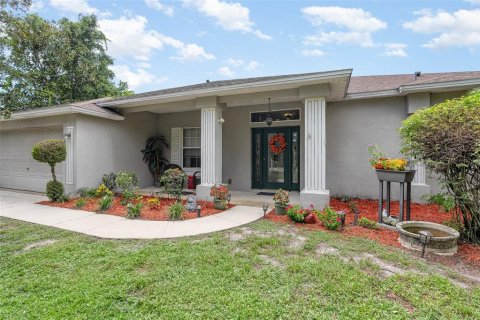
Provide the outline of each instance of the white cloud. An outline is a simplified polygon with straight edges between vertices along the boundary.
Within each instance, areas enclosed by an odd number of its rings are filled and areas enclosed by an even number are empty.
[[[406,57],[407,55],[405,49],[407,46],[406,44],[400,43],[387,43],[383,46],[385,46],[385,50],[382,54],[387,56]]]
[[[150,73],[143,69],[139,68],[133,71],[132,71],[128,65],[116,65],[109,67],[115,74],[118,79],[122,80],[127,82],[130,88],[135,89],[141,86],[151,84],[157,84],[165,81],[168,79],[165,77],[158,77],[151,73]]]
[[[244,64],[244,60],[242,59],[238,59],[230,58],[225,61],[228,64],[233,66],[234,67],[239,67],[243,65]]]
[[[332,6],[330,7],[322,7],[314,6],[301,9],[305,17],[314,27],[320,28],[319,32],[314,35],[308,35],[305,39],[305,44],[310,45],[322,45],[327,43],[350,44],[356,44],[365,47],[370,47],[374,45],[372,37],[372,33],[387,27],[387,23],[375,17],[369,12],[359,8],[348,8]],[[327,31],[322,29],[328,26],[335,26],[341,30]]]
[[[137,15],[126,17],[124,16],[117,19],[103,19],[99,20],[100,29],[104,32],[109,41],[108,46],[108,53],[117,58],[128,57],[132,57],[137,60],[144,61],[149,61],[155,50],[163,50],[166,45],[177,50],[177,55],[176,59],[184,61],[191,60],[199,61],[216,59],[213,54],[206,53],[204,49],[196,44],[186,44],[179,40],[162,34],[154,30],[147,30],[146,27],[148,20],[142,16]]]
[[[217,70],[217,72],[218,74],[229,77],[233,77],[235,74],[229,67],[225,66],[221,67]]]
[[[90,6],[87,0],[50,0],[49,3],[52,7],[63,12],[78,14],[95,14],[102,17],[108,16],[111,14],[108,12],[99,11],[97,8]]]
[[[189,44],[182,46],[178,51],[178,55],[172,58],[174,59],[182,61],[198,61],[211,60],[215,60],[215,55],[211,54],[205,52],[204,48],[201,47],[195,44]]]
[[[146,3],[147,7],[157,10],[166,14],[170,16],[173,16],[174,11],[173,7],[169,6],[167,6],[161,3],[160,0],[145,0],[145,5]]]
[[[480,5],[480,0],[465,0],[465,1],[474,5]]]
[[[260,64],[256,61],[251,61],[245,66],[245,70],[248,71],[253,71],[259,68],[260,66]]]
[[[35,1],[32,1],[32,3],[30,7],[27,9],[31,12],[37,12],[43,9],[44,8],[44,4],[43,1],[39,0]]]
[[[151,68],[151,64],[146,62],[140,62],[136,64],[139,68],[146,69]]]
[[[430,10],[423,10],[415,13],[419,16],[416,20],[404,23],[403,26],[405,29],[409,29],[417,33],[430,34],[439,34],[422,46],[432,49],[436,49],[454,46],[461,47],[475,47],[480,46],[480,9],[470,10],[461,9],[452,13],[441,11],[434,13]]]
[[[301,52],[301,53],[303,56],[307,56],[314,57],[324,56],[325,54],[322,50],[318,49],[306,49]]]
[[[264,34],[259,30],[254,28],[255,23],[249,19],[250,10],[246,7],[237,2],[233,3],[217,0],[183,0],[184,6],[196,9],[203,14],[216,20],[217,24],[227,31],[239,31],[253,34],[257,37],[264,40],[270,40],[271,36]]]

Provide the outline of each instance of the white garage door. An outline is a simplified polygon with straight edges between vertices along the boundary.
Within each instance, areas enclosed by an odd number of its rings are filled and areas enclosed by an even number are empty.
[[[34,144],[46,139],[63,139],[62,128],[48,128],[24,130],[6,131],[0,131],[0,187],[13,189],[44,192],[46,183],[51,180],[50,168],[48,164],[38,162],[32,158],[31,151]],[[64,181],[64,163],[56,164],[56,174],[59,181]]]

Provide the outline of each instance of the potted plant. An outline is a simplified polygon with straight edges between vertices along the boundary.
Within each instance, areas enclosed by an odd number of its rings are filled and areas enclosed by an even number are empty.
[[[282,189],[278,189],[273,197],[273,200],[275,204],[275,214],[280,215],[285,215],[286,213],[286,207],[288,206],[289,202],[289,197],[288,192]]]
[[[212,185],[210,192],[210,197],[211,195],[214,199],[214,205],[215,209],[221,210],[225,210],[227,207],[227,199],[229,190],[228,185],[224,184],[217,184],[213,186]]]
[[[143,154],[143,160],[147,165],[150,171],[154,177],[154,181],[155,187],[160,187],[160,178],[164,170],[166,165],[169,163],[167,159],[163,157],[163,147],[168,147],[167,143],[164,136],[159,135],[148,138],[146,144],[145,149],[141,150]]]
[[[415,170],[410,170],[407,168],[408,164],[408,160],[401,158],[390,158],[386,157],[382,150],[377,146],[370,145],[368,148],[368,151],[371,157],[369,161],[372,166],[376,171],[378,179],[383,181],[398,182],[410,182],[414,180]]]

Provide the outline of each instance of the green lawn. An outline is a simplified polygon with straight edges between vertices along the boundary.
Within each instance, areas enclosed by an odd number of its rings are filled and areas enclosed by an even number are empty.
[[[133,241],[113,240],[102,240],[56,229],[0,218],[0,319],[54,319],[65,318],[90,319],[368,319],[480,319],[480,287],[461,288],[458,283],[468,284],[462,276],[442,267],[428,265],[401,250],[382,246],[370,240],[343,237],[335,233],[306,231],[266,221],[260,221],[245,227],[205,236],[178,240]],[[29,245],[47,240],[57,241],[41,247],[24,249]]]

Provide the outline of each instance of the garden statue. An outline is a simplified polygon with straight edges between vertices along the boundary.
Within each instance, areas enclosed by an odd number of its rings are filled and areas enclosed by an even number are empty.
[[[190,195],[187,200],[187,203],[186,208],[189,212],[193,212],[197,210],[197,204],[196,197],[194,195]]]

